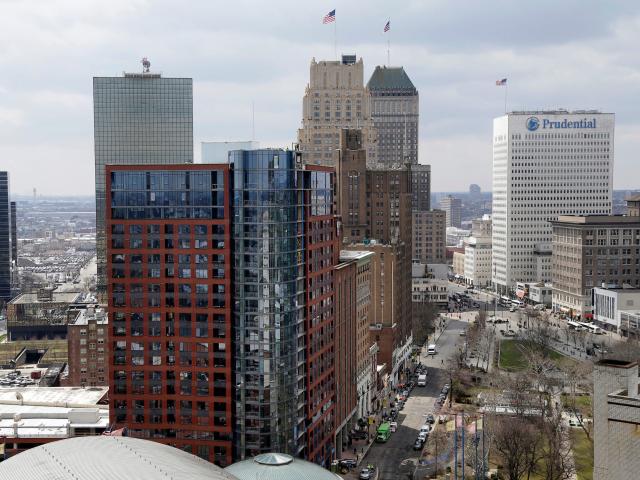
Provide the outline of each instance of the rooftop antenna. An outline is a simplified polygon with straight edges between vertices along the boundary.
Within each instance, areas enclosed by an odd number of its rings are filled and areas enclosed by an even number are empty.
[[[252,99],[252,141],[255,141],[255,103]]]
[[[143,73],[149,73],[151,64],[147,57],[143,57],[141,61],[141,63],[143,67]]]

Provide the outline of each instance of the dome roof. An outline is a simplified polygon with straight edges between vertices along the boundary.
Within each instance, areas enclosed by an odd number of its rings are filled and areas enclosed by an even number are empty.
[[[115,479],[148,480],[166,479],[183,480],[237,480],[234,476],[213,464],[176,448],[152,441],[126,437],[104,436],[88,436],[72,438],[51,442],[28,450],[12,457],[0,464],[0,479],[10,479],[27,478],[31,480],[111,480]]]
[[[302,479],[309,480],[339,480],[341,477],[313,463],[296,458],[286,454],[274,453],[265,453],[257,456],[253,458],[235,463],[225,468],[225,471],[232,474],[239,480],[298,480]]]

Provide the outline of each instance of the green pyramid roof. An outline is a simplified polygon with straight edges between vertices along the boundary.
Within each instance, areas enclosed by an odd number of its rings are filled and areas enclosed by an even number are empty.
[[[371,90],[409,90],[416,91],[415,87],[406,73],[403,67],[395,67],[377,66],[367,84],[367,87]]]

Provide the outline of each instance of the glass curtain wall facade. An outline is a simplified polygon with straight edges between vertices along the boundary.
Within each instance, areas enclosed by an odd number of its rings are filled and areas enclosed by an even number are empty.
[[[144,164],[178,164],[193,163],[193,111],[192,78],[164,78],[154,73],[127,73],[122,77],[93,77],[96,210],[96,229],[98,284],[99,292],[105,292],[107,279],[105,273],[106,261],[105,226],[105,165]]]
[[[107,166],[108,217],[107,226],[107,265],[108,281],[110,418],[116,428],[128,427],[129,435],[170,444],[222,466],[229,465],[232,459],[231,296],[229,169],[228,165],[150,166]]]
[[[0,302],[4,301],[8,302],[11,298],[11,220],[9,193],[9,174],[5,171],[0,171]]]
[[[235,407],[234,456],[238,460],[266,452],[280,452],[295,455],[304,454],[305,438],[305,258],[303,170],[296,165],[300,158],[297,152],[265,149],[261,150],[229,152],[234,171],[233,201],[234,275],[233,281],[235,360],[234,370],[236,390]]]

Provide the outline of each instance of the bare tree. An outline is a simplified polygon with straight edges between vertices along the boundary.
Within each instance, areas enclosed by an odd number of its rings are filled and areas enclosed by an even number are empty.
[[[544,440],[541,444],[541,456],[544,461],[539,463],[545,480],[568,480],[572,478],[575,472],[575,466],[571,450],[571,446],[567,431],[562,419],[561,410],[556,408],[541,424]]]
[[[435,321],[438,317],[439,310],[435,305],[429,302],[423,302],[413,305],[412,320],[412,331],[415,345],[423,345],[427,340],[429,334],[433,331]]]
[[[492,445],[500,455],[506,476],[510,480],[520,480],[531,475],[535,469],[538,459],[541,436],[538,426],[524,417],[517,415],[515,416],[496,416],[491,419],[492,431]]]

